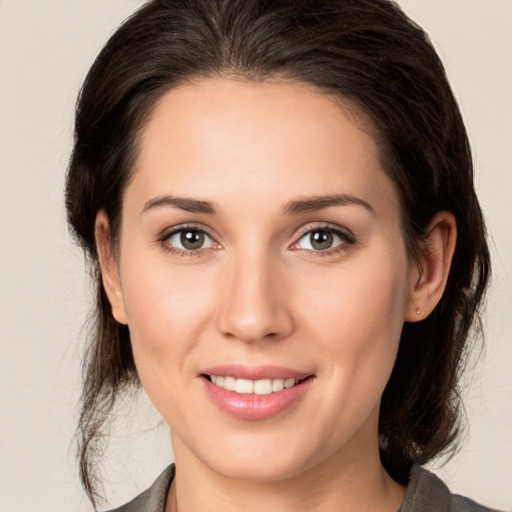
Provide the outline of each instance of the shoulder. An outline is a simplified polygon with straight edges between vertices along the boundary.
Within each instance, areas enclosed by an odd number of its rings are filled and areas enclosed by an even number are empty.
[[[404,500],[399,512],[497,512],[478,504],[470,499],[457,495],[452,494],[444,483],[435,475],[417,465],[412,468],[409,482]]]
[[[110,511],[111,512],[165,512],[167,495],[175,474],[175,467],[173,463],[165,469],[151,486],[145,491],[128,503],[120,507]]]

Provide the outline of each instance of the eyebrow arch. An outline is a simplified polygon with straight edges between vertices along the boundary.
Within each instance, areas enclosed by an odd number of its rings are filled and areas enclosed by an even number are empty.
[[[177,197],[169,195],[157,197],[146,202],[142,210],[141,215],[152,209],[165,206],[172,207],[184,210],[188,212],[196,213],[215,214],[217,210],[214,203],[207,201],[188,198]]]
[[[330,207],[336,206],[359,205],[363,207],[376,216],[376,210],[366,201],[351,194],[336,194],[334,195],[306,197],[289,202],[285,207],[283,212],[287,215],[294,215],[316,211]]]

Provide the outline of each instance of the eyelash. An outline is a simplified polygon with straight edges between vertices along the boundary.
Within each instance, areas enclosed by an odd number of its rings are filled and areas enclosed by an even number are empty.
[[[291,250],[297,250],[304,251],[308,257],[321,257],[332,256],[346,251],[357,242],[354,236],[349,230],[322,224],[324,225],[307,226],[303,229],[291,247],[296,246],[305,236],[317,232],[328,232],[340,238],[342,242],[334,247],[323,250],[318,250],[295,248]],[[181,225],[164,231],[158,238],[157,241],[166,251],[174,255],[188,258],[201,256],[210,247],[194,250],[190,249],[186,250],[171,246],[168,242],[170,237],[179,233],[190,231],[204,234],[216,244],[214,237],[205,229],[196,225]]]
[[[163,248],[163,249],[172,254],[178,256],[191,258],[201,256],[204,252],[210,248],[206,248],[195,250],[186,250],[171,246],[168,242],[171,236],[187,231],[200,233],[204,234],[214,242],[214,237],[205,229],[196,225],[189,225],[185,224],[165,230],[158,238],[157,241]]]
[[[341,243],[331,248],[323,250],[316,250],[295,248],[297,249],[293,249],[303,251],[307,257],[324,257],[333,256],[346,251],[350,249],[356,242],[354,235],[348,229],[324,224],[322,225],[306,226],[301,232],[296,241],[291,245],[293,246],[297,245],[305,236],[317,232],[327,232],[333,234],[341,239]]]

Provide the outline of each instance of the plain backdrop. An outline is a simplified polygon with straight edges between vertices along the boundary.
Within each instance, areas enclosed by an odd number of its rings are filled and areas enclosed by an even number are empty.
[[[80,383],[80,356],[85,338],[83,326],[89,308],[90,292],[81,252],[69,241],[63,205],[63,183],[72,140],[73,109],[79,87],[97,52],[118,24],[142,2],[133,0],[0,0],[0,437],[0,510],[14,512],[36,510],[42,512],[91,511],[78,482],[73,443]],[[477,186],[491,236],[494,273],[485,322],[486,350],[466,379],[465,396],[470,429],[460,453],[441,469],[441,461],[433,466],[454,490],[494,507],[512,511],[512,312],[512,200],[512,0],[400,0],[400,5],[429,32],[445,64],[461,105],[473,145],[477,172]],[[124,502],[150,484],[172,456],[167,428],[143,396],[124,402],[104,466],[105,490],[112,506]]]

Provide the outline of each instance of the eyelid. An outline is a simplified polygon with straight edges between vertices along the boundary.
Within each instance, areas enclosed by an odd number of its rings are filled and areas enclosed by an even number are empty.
[[[294,241],[290,247],[292,250],[303,251],[306,253],[312,253],[316,256],[327,256],[350,248],[356,243],[356,239],[352,231],[345,227],[339,225],[326,222],[320,223],[317,222],[308,224],[302,228],[296,236]],[[339,237],[343,240],[343,242],[331,248],[321,250],[303,249],[299,247],[294,247],[308,234],[317,231],[323,231],[321,230],[330,232]]]
[[[356,243],[356,239],[352,231],[345,227],[328,222],[313,222],[307,224],[301,228],[294,238],[295,241],[291,244],[290,249],[308,252],[312,252],[318,255],[329,255],[344,249],[345,250]],[[196,256],[209,249],[220,249],[222,245],[208,227],[202,224],[194,223],[184,223],[165,228],[157,237],[156,241],[162,245],[170,252],[178,253],[189,256]],[[198,231],[203,233],[210,238],[217,247],[211,247],[194,250],[185,250],[170,245],[166,242],[171,236],[187,229]],[[328,249],[322,250],[314,250],[297,248],[293,248],[306,234],[321,230],[328,231],[342,238],[345,242]]]
[[[335,233],[339,233],[343,236],[355,241],[355,237],[351,230],[345,227],[335,224],[327,222],[313,222],[315,223],[310,223],[302,227],[294,238],[297,241],[302,238],[306,234],[316,230],[323,230],[330,231]]]
[[[160,240],[166,239],[171,235],[177,232],[183,231],[187,229],[203,232],[215,241],[215,235],[213,235],[208,227],[201,224],[191,223],[182,223],[184,224],[173,225],[175,226],[168,227],[161,231],[157,238]]]
[[[167,251],[181,255],[192,256],[196,256],[209,249],[215,249],[220,248],[221,244],[217,241],[217,237],[212,234],[210,229],[202,224],[190,223],[183,223],[164,229],[156,238],[157,243],[162,244]],[[217,247],[211,247],[194,250],[181,249],[181,248],[172,246],[166,242],[173,235],[182,231],[186,231],[187,229],[204,233]]]

